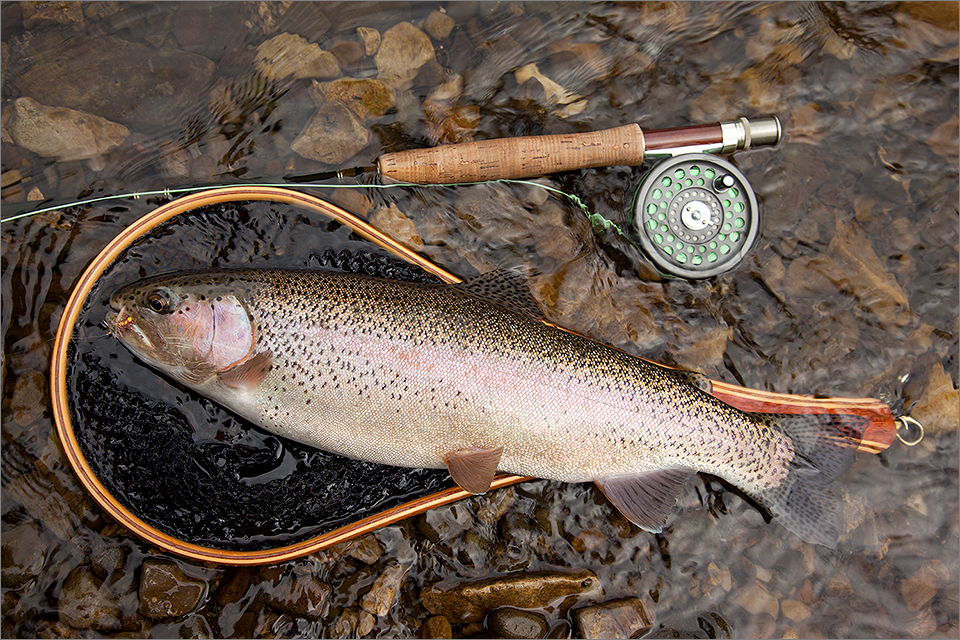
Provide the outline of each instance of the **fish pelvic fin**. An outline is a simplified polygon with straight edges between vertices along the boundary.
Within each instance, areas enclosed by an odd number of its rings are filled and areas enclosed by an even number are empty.
[[[268,351],[263,351],[239,364],[219,373],[218,378],[223,385],[236,390],[254,390],[266,376],[272,367],[272,353]]]
[[[790,462],[788,476],[777,487],[750,494],[757,500],[787,529],[806,542],[835,549],[844,530],[841,502],[829,484],[843,473],[852,463],[864,431],[870,422],[865,418],[853,415],[826,414],[788,415],[784,414],[764,414],[764,421],[788,434],[794,445],[794,459]]]
[[[599,479],[594,482],[615,507],[629,520],[644,530],[655,533],[661,532],[688,479],[696,472],[691,469],[680,468],[658,470],[640,474]]]
[[[503,452],[503,446],[494,449],[484,448],[465,448],[447,454],[444,459],[451,477],[461,488],[473,494],[482,494],[488,490],[496,474],[499,461]]]

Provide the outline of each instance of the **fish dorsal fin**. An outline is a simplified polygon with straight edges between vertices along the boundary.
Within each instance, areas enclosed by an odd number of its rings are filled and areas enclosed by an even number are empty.
[[[268,351],[263,351],[245,361],[218,374],[219,381],[227,387],[239,390],[251,390],[258,386],[270,371],[272,364],[272,353]]]
[[[668,516],[680,495],[686,482],[695,473],[690,468],[658,470],[636,475],[601,479],[594,481],[610,501],[623,515],[643,529],[655,533],[661,532]]]
[[[474,277],[452,286],[465,292],[474,297],[479,298],[513,311],[541,319],[543,318],[543,312],[533,297],[526,280],[523,275],[515,271],[497,270]]]
[[[473,494],[482,494],[488,490],[496,474],[498,464],[503,451],[503,446],[495,449],[479,448],[466,448],[449,453],[444,459],[451,477],[463,489]]]

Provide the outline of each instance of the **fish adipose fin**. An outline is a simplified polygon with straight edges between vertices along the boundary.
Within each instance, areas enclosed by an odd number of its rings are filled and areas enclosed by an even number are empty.
[[[797,415],[766,414],[763,420],[787,433],[794,444],[795,452],[788,475],[779,486],[752,494],[783,526],[806,542],[836,548],[840,535],[844,530],[842,506],[835,493],[828,485],[849,467],[856,453],[863,432],[870,422],[860,416],[823,414]]]
[[[218,374],[220,382],[228,387],[239,390],[251,390],[256,388],[271,369],[272,363],[272,352],[264,351],[245,361]]]
[[[444,459],[451,477],[463,489],[473,494],[482,494],[488,490],[496,474],[499,461],[503,452],[503,448],[499,447],[495,449],[473,448],[461,449],[448,454]]]
[[[690,469],[680,468],[653,471],[643,474],[600,479],[594,482],[609,500],[624,516],[644,530],[656,533],[661,532],[668,516],[676,503],[687,481],[695,472]]]

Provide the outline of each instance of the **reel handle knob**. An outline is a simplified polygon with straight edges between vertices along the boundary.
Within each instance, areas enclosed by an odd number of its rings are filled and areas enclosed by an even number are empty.
[[[644,133],[636,123],[605,130],[580,133],[507,138],[455,144],[383,154],[378,160],[379,170],[383,176],[396,180],[422,184],[448,184],[531,177],[575,169],[619,165],[637,166],[644,158]]]

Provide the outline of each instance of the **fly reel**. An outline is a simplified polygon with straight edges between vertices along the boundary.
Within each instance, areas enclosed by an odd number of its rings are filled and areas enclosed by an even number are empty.
[[[642,179],[635,196],[633,221],[641,248],[658,270],[667,275],[688,279],[704,279],[730,271],[741,263],[755,242],[759,229],[759,211],[755,193],[744,175],[729,162],[715,155],[703,153],[688,153],[667,159],[654,166]]]

